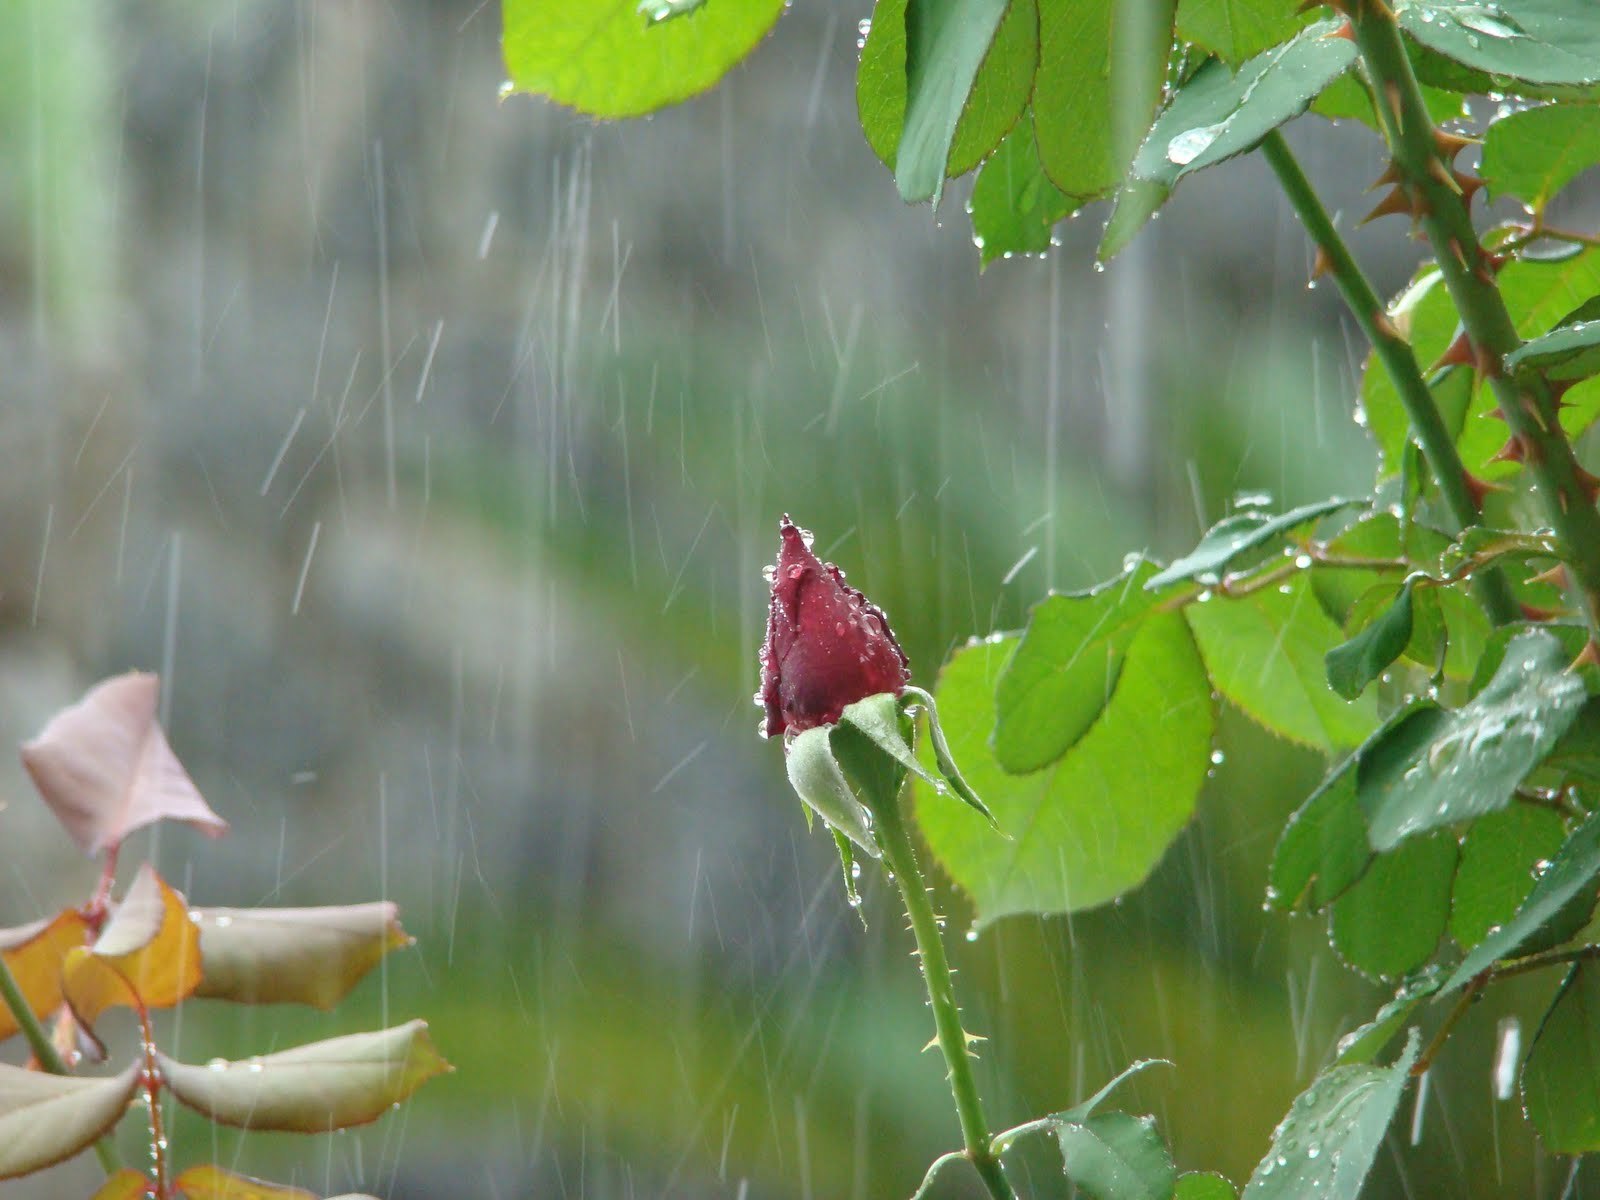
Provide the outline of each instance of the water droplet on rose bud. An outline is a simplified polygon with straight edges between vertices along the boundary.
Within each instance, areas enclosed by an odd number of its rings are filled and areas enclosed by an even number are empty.
[[[789,567],[787,571],[787,575],[790,580],[795,581],[799,580],[805,572],[805,566],[801,564],[796,564]]]

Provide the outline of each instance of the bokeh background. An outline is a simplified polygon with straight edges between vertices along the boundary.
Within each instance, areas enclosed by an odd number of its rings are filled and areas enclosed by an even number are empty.
[[[898,910],[871,880],[861,922],[846,904],[830,843],[807,828],[751,701],[778,515],[788,510],[889,613],[923,683],[966,637],[1020,625],[1033,599],[1110,576],[1128,551],[1179,552],[1245,493],[1288,504],[1367,488],[1375,461],[1351,415],[1360,350],[1330,288],[1307,289],[1310,249],[1261,164],[1247,159],[1192,179],[1132,250],[1102,273],[1090,265],[1103,210],[1067,222],[1050,257],[978,268],[957,186],[937,214],[903,207],[854,125],[854,63],[865,0],[805,0],[716,92],[646,121],[602,126],[526,96],[503,100],[494,0],[6,0],[0,27],[0,742],[20,743],[96,679],[132,668],[161,671],[169,739],[233,834],[220,843],[168,828],[135,844],[202,904],[325,904],[393,897],[419,945],[393,956],[335,1014],[193,1005],[163,1031],[178,1057],[240,1056],[422,1015],[458,1069],[371,1128],[322,1139],[224,1133],[180,1116],[174,1152],[332,1192],[356,1187],[387,1197],[898,1197],[958,1138]],[[968,943],[969,906],[939,881],[991,1115],[998,1127],[1076,1103],[1134,1057],[1171,1058],[1127,1088],[1125,1103],[1156,1114],[1182,1165],[1246,1178],[1291,1098],[1385,994],[1335,961],[1316,922],[1261,913],[1265,863],[1277,830],[1323,765],[1229,715],[1198,815],[1145,887],[1117,904],[1067,919],[1009,919]],[[1537,1151],[1514,1102],[1493,1100],[1490,1071],[1498,1022],[1531,1013],[1554,979],[1527,979],[1469,1015],[1414,1119],[1407,1102],[1368,1196],[1577,1196],[1597,1185]],[[70,850],[8,753],[0,766],[0,926],[86,896],[96,870]],[[1346,227],[1380,161],[1372,134],[1305,118],[1289,134]],[[1418,253],[1392,220],[1353,239],[1384,289],[1402,284]],[[97,1179],[88,1156],[4,1196],[86,1197]],[[1019,1185],[1034,1198],[1069,1192],[1043,1148],[1017,1156]],[[953,1170],[935,1195],[976,1194]]]

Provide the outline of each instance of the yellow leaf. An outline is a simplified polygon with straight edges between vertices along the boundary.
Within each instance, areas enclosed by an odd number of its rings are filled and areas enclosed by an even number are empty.
[[[87,937],[87,926],[82,916],[75,909],[61,911],[54,919],[36,922],[31,925],[0,931],[0,953],[34,1014],[42,1019],[62,1003],[62,960],[69,950],[83,945]],[[20,1027],[8,1007],[0,1004],[0,1041],[17,1033]]]

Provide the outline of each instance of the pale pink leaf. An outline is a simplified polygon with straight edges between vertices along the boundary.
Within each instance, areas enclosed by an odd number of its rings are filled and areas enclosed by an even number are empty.
[[[22,762],[44,799],[80,848],[92,855],[120,843],[132,831],[162,819],[184,820],[214,837],[226,833],[227,825],[207,804],[171,749],[157,721],[159,678],[151,673],[133,672],[98,683],[79,703],[57,712],[37,738],[21,747]]]

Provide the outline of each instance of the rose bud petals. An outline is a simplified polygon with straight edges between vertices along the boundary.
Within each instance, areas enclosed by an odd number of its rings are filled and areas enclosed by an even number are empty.
[[[758,702],[766,707],[765,736],[797,732],[838,722],[845,707],[866,697],[882,693],[901,694],[909,682],[908,663],[881,610],[845,582],[844,574],[833,564],[820,561],[810,550],[810,536],[784,516],[780,525],[781,543],[777,564],[771,571],[771,601],[766,639],[761,651],[762,685]]]

